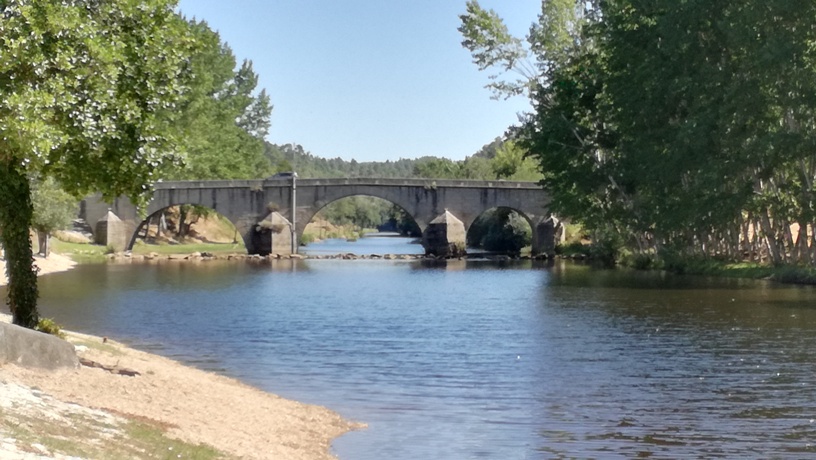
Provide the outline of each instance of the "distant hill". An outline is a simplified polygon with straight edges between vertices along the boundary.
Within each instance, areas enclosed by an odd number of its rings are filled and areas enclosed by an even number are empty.
[[[288,171],[296,171],[301,178],[361,177],[396,178],[407,178],[424,177],[420,172],[424,169],[416,167],[425,163],[443,161],[454,163],[450,160],[432,156],[426,156],[414,159],[407,159],[389,160],[377,162],[359,162],[355,160],[346,161],[338,157],[330,159],[319,157],[305,150],[301,145],[295,144],[276,145],[266,142],[265,147],[265,154],[275,171],[279,172]],[[502,142],[498,137],[471,157],[478,158],[491,159]]]

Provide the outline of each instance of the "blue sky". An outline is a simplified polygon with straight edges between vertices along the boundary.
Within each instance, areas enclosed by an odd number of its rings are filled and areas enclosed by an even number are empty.
[[[458,15],[465,12],[465,0],[181,0],[178,7],[184,15],[206,21],[232,49],[238,60],[251,59],[260,78],[259,87],[267,89],[274,107],[269,141],[275,143],[297,143],[317,156],[362,161],[381,161],[432,155],[459,160],[474,153],[517,121],[517,113],[530,110],[529,102],[521,96],[504,102],[493,100],[484,85],[488,83],[487,73],[477,71],[468,51],[461,47]],[[481,6],[495,10],[505,19],[510,30],[518,36],[524,35],[540,10],[541,2],[530,0],[481,0]]]

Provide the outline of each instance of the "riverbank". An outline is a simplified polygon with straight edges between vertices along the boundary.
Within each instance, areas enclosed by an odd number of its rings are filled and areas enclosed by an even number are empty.
[[[160,458],[167,458],[167,451],[180,452],[178,458],[220,458],[322,460],[332,459],[330,444],[332,439],[361,426],[347,421],[328,409],[284,399],[249,386],[233,379],[185,366],[169,359],[136,350],[108,339],[68,332],[67,339],[76,345],[81,358],[105,365],[137,371],[139,375],[131,377],[112,373],[100,368],[87,367],[50,371],[23,368],[12,365],[0,365],[0,458],[156,458],[155,446],[165,446]],[[0,315],[0,320],[8,321],[8,315]]]
[[[38,269],[38,275],[42,275],[66,271],[72,268],[76,265],[75,261],[69,257],[52,252],[50,256],[46,258],[39,256],[34,256],[34,264]],[[5,260],[0,257],[0,286],[5,286],[8,282],[5,270]]]
[[[330,444],[335,437],[362,426],[347,421],[328,409],[287,400],[251,387],[233,379],[195,369],[165,358],[136,350],[111,340],[67,331],[67,340],[77,345],[80,357],[109,366],[132,369],[141,374],[135,377],[114,374],[98,368],[83,367],[56,371],[24,369],[13,365],[0,365],[0,459],[78,458],[156,458],[156,446],[163,446],[162,458],[168,451],[183,452],[177,457],[315,460],[332,459]],[[69,257],[53,253],[48,258],[34,257],[39,276],[71,269],[77,264]],[[0,312],[0,321],[10,322],[10,316]],[[3,269],[0,279],[0,286],[8,283]]]

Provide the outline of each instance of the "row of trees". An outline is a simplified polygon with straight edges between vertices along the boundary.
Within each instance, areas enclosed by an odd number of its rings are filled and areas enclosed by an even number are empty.
[[[347,161],[340,158],[327,159],[316,156],[305,150],[301,145],[293,144],[278,145],[266,143],[265,156],[276,171],[297,171],[300,177],[367,177],[390,178],[417,178],[492,180],[498,179],[535,181],[541,178],[533,159],[525,158],[524,151],[517,143],[497,138],[472,155],[461,161],[432,156],[425,156],[414,159],[405,159],[367,162]]]
[[[510,35],[496,13],[482,9],[476,1],[469,1],[459,29],[479,68],[513,72],[518,78],[493,80],[492,87],[500,96],[523,94],[531,98],[534,110],[521,125],[511,129],[520,144],[539,165],[556,213],[581,223],[611,249],[623,247],[648,257],[668,254],[716,256],[733,259],[767,255],[773,263],[816,264],[816,206],[814,190],[816,175],[816,27],[816,3],[778,0],[755,2],[746,0],[661,2],[551,0],[542,3],[542,12],[525,41]]]

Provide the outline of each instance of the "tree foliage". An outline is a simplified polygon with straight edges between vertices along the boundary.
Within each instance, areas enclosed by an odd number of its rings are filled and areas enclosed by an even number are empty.
[[[514,141],[509,141],[502,144],[497,150],[495,156],[491,162],[491,167],[497,178],[503,179],[525,181],[534,181],[540,179],[540,175],[538,171],[538,166],[522,147]]]
[[[462,45],[472,53],[474,63],[482,70],[500,68],[499,73],[494,73],[489,76],[491,82],[486,86],[493,91],[495,98],[503,97],[507,98],[515,95],[529,93],[535,80],[536,68],[530,60],[530,51],[521,40],[511,35],[505,24],[501,20],[495,11],[483,9],[476,0],[469,0],[466,5],[467,12],[460,16],[461,25],[458,29],[463,37]],[[511,72],[516,75],[516,79],[512,81],[506,81],[499,78],[502,72]]]
[[[571,40],[556,40],[563,45],[532,48],[540,65],[531,96],[536,109],[515,132],[520,144],[537,158],[551,197],[553,210],[583,223],[598,236],[645,254],[680,254],[738,258],[768,258],[775,263],[813,263],[816,259],[814,184],[816,173],[814,108],[816,104],[816,30],[813,26],[816,6],[811,2],[729,0],[649,3],[617,0],[589,4],[568,28],[557,26],[564,21],[545,20],[551,28],[532,26],[531,42],[544,31]],[[544,2],[541,19],[555,17],[545,11],[560,2]]]
[[[16,324],[33,328],[37,323],[36,301],[37,291],[28,231],[32,220],[29,176],[53,177],[74,196],[100,189],[106,197],[126,195],[139,203],[161,169],[177,160],[176,104],[183,92],[187,58],[194,42],[184,22],[174,11],[175,3],[169,0],[119,0],[103,2],[91,1],[4,0],[0,4],[0,183],[0,225],[3,229],[1,240],[6,252],[9,283],[8,302]]]
[[[50,237],[54,231],[68,228],[76,216],[78,204],[76,198],[65,192],[53,178],[48,177],[44,179],[36,178],[30,178],[31,186],[31,199],[33,207],[33,215],[32,228],[38,233],[39,253],[46,257],[50,255]]]
[[[190,59],[192,77],[188,84],[189,90],[178,105],[179,117],[178,125],[182,132],[182,141],[185,153],[184,164],[166,171],[164,177],[170,179],[242,179],[262,177],[272,174],[273,168],[264,152],[264,137],[268,134],[272,107],[265,89],[255,95],[258,79],[251,61],[244,61],[239,67],[231,50],[205,22],[189,21],[189,28],[199,44]]]

